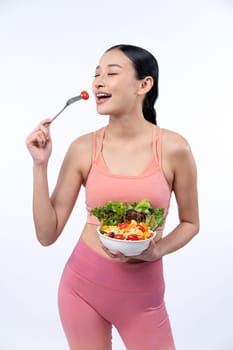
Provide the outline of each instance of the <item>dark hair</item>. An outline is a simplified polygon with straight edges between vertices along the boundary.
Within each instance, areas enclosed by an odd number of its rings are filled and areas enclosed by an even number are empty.
[[[143,114],[145,119],[152,123],[156,125],[157,124],[156,117],[156,113],[154,105],[158,96],[158,83],[159,69],[157,61],[151,53],[145,49],[137,46],[125,44],[119,44],[121,45],[116,45],[110,48],[106,52],[114,49],[118,49],[122,51],[133,63],[135,70],[137,79],[142,79],[148,76],[152,76],[154,83],[150,91],[147,93],[143,102]]]

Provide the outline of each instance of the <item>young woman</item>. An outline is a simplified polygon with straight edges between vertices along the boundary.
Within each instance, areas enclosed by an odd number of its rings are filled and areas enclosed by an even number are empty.
[[[70,145],[61,168],[56,186],[50,198],[47,179],[47,166],[51,151],[50,129],[44,126],[50,119],[43,120],[39,125],[27,138],[27,146],[33,158],[34,170],[33,210],[35,227],[38,240],[44,246],[54,243],[61,233],[71,213],[82,185],[86,188],[87,221],[80,233],[80,237],[64,269],[59,288],[59,309],[62,323],[71,350],[111,350],[111,329],[114,324],[122,338],[127,350],[174,350],[175,346],[164,300],[164,285],[162,257],[185,246],[197,234],[199,226],[196,169],[195,162],[188,143],[181,135],[157,126],[154,105],[158,95],[158,67],[156,59],[145,49],[129,45],[117,45],[106,51],[101,58],[97,66],[93,83],[93,93],[96,100],[97,112],[102,115],[109,115],[109,122],[105,127],[79,137]],[[137,202],[146,197],[154,207],[163,207],[167,216],[172,191],[175,195],[179,214],[179,224],[169,233],[164,236],[162,231],[142,254],[129,258],[119,253],[113,254],[101,245],[96,230],[99,221],[89,214],[91,209],[103,205],[108,201]]]

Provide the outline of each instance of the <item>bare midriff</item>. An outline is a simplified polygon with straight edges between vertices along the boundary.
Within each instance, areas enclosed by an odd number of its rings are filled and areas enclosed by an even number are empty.
[[[81,235],[81,239],[93,250],[97,252],[99,254],[106,257],[110,258],[105,252],[102,247],[102,245],[99,239],[97,229],[97,225],[86,223],[83,230]]]

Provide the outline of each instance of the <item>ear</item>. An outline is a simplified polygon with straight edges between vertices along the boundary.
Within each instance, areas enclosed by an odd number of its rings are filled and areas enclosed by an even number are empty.
[[[140,95],[144,95],[148,93],[151,89],[154,83],[154,81],[152,77],[150,76],[146,76],[145,78],[140,81],[139,85],[138,94]]]

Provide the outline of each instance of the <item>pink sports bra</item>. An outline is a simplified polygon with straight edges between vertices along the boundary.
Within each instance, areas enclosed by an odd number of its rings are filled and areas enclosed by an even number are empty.
[[[111,173],[107,167],[103,159],[102,152],[105,127],[101,128],[100,140],[98,148],[96,150],[96,130],[93,134],[93,154],[92,165],[86,183],[86,197],[87,223],[99,225],[98,219],[94,216],[89,215],[90,210],[96,207],[102,206],[109,201],[120,201],[129,203],[134,202],[138,202],[143,199],[148,199],[153,207],[165,208],[165,214],[167,216],[170,203],[171,193],[167,182],[163,173],[161,165],[162,139],[162,129],[154,125],[153,130],[153,140],[152,144],[153,150],[153,155],[148,165],[140,175],[136,176],[124,176]]]

